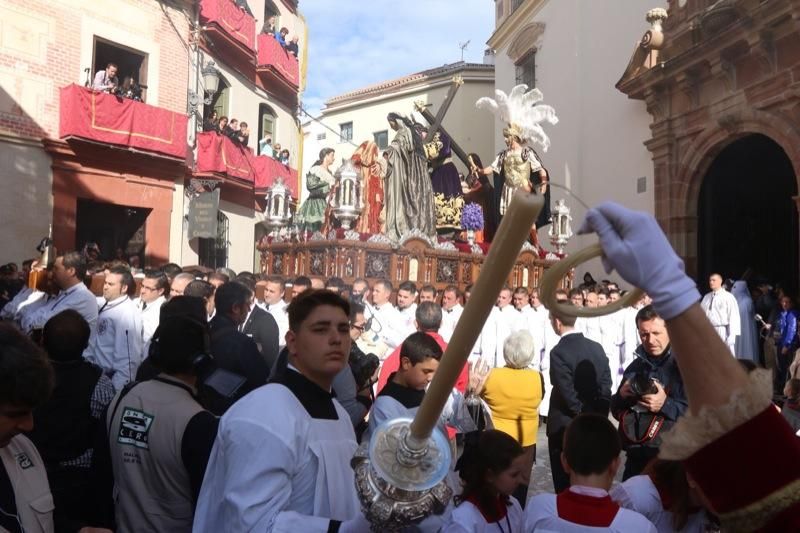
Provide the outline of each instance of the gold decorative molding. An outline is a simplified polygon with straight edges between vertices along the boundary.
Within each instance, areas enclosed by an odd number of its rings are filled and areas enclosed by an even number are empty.
[[[524,3],[510,14],[504,17],[503,21],[499,24],[492,35],[487,42],[488,46],[495,50],[499,50],[505,47],[511,40],[516,32],[517,28],[521,27],[525,22],[533,19],[546,4],[549,0],[526,0]]]

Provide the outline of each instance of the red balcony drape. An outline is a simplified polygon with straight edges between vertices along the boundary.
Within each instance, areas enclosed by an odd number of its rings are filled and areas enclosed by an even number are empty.
[[[252,51],[255,51],[255,19],[244,11],[235,5],[234,0],[201,0],[200,7],[200,14],[201,20],[204,24],[215,23],[233,38],[243,44]]]
[[[293,196],[298,197],[297,170],[282,164],[270,157],[254,155],[250,149],[239,146],[225,136],[212,132],[197,133],[197,149],[196,172],[209,172],[224,173],[230,176],[252,183],[255,190],[264,190],[269,187],[280,177],[292,192]]]
[[[95,91],[73,84],[60,89],[60,129],[59,134],[61,138],[73,137],[151,152],[181,159],[185,159],[187,151],[187,119],[185,115],[140,102]]]
[[[258,35],[258,40],[257,65],[259,69],[271,68],[292,86],[296,89],[299,87],[299,63],[298,59],[284,49],[273,36],[263,33]]]

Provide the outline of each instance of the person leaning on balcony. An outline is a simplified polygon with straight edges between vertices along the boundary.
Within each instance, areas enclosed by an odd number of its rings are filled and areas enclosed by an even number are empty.
[[[286,46],[286,50],[296,58],[299,57],[299,36],[295,35],[291,40]]]
[[[249,133],[248,124],[245,122],[241,122],[239,129],[235,136],[235,140],[239,144],[244,147],[248,146],[249,138]]]
[[[237,142],[237,137],[239,130],[239,123],[238,119],[232,118],[226,127],[222,129],[221,133],[226,136],[230,138],[232,141]]]
[[[269,134],[266,134],[259,142],[259,147],[258,154],[266,156],[273,157],[273,153],[272,140]]]
[[[283,149],[280,153],[278,159],[279,162],[284,165],[289,165],[290,153],[288,149]]]
[[[99,91],[110,93],[114,91],[119,84],[119,81],[116,75],[119,67],[113,63],[108,63],[105,69],[97,72],[92,85],[92,89]]]
[[[271,35],[274,37],[275,31],[275,25],[277,19],[275,15],[270,15],[264,23],[262,27],[261,33]]]
[[[215,131],[219,134],[224,135],[225,135],[226,130],[228,127],[228,118],[227,116],[223,116],[221,117],[220,117],[216,125]]]
[[[283,48],[287,48],[286,36],[288,35],[289,31],[286,27],[282,27],[279,32],[275,32],[275,37],[278,42]]]
[[[212,111],[210,115],[203,121],[203,132],[217,131],[218,117],[217,111]]]

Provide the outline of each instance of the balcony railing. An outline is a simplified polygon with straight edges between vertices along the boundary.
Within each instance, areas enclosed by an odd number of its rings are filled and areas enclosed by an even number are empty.
[[[299,89],[299,62],[297,58],[285,50],[272,35],[260,33],[257,39],[258,48],[257,57],[257,68],[260,73],[268,73],[277,76],[282,82],[286,84],[295,92]]]
[[[236,5],[233,0],[200,0],[200,16],[202,24],[206,26],[209,33],[218,33],[229,40],[244,52],[255,53],[255,47],[256,23],[254,18]]]
[[[63,140],[79,139],[147,152],[185,161],[187,150],[187,116],[140,102],[92,90],[73,84],[60,89],[60,124],[59,135]]]
[[[291,189],[293,196],[298,197],[297,170],[282,164],[270,157],[264,156],[257,156],[248,148],[237,145],[227,137],[213,132],[197,133],[196,173],[213,173],[222,174],[245,182],[252,186],[255,191],[264,191],[273,184],[278,177],[282,178],[285,184]]]

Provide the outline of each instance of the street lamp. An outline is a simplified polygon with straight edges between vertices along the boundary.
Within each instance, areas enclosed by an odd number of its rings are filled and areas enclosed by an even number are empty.
[[[209,95],[204,102],[207,105],[211,103],[211,95],[215,94],[218,90],[219,84],[219,73],[215,66],[214,61],[210,61],[202,68],[201,72],[203,80],[204,92]]]
[[[204,97],[202,101],[203,105],[211,105],[213,97],[218,91],[219,87],[219,81],[220,77],[213,61],[208,61],[206,65],[202,67],[201,72],[203,83],[203,89]],[[200,97],[195,91],[190,89],[188,100],[191,115],[197,114],[200,101]]]

